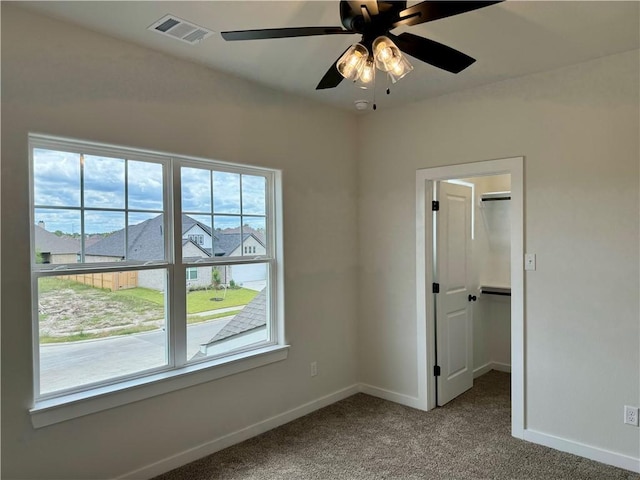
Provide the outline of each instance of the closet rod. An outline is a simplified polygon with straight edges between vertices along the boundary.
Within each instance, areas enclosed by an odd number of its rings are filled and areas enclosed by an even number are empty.
[[[495,295],[500,296],[511,296],[511,289],[509,288],[499,287],[495,287],[481,286],[480,290],[481,294]]]
[[[510,195],[509,197],[493,198],[484,198],[480,199],[484,202],[489,201],[496,201],[509,200],[511,199]]]

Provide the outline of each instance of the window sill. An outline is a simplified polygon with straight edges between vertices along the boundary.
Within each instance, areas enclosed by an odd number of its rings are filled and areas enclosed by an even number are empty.
[[[37,402],[30,412],[32,423],[35,429],[120,406],[225,377],[286,359],[288,355],[288,345],[275,345],[207,362],[187,366],[183,368],[123,382],[86,391]]]

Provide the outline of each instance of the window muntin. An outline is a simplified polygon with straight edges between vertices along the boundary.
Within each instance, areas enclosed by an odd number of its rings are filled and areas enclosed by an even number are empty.
[[[34,221],[43,228],[36,230],[36,248],[34,252],[34,264],[43,263],[38,251],[40,245],[54,248],[50,263],[57,264],[74,263],[147,262],[152,261],[163,262],[166,258],[167,247],[164,239],[159,240],[163,247],[152,251],[129,251],[130,241],[152,222],[162,221],[164,212],[165,166],[162,162],[143,161],[99,155],[35,148],[32,151],[33,211]],[[162,236],[159,225],[155,232]],[[75,254],[75,259],[70,259],[70,254]],[[108,235],[110,241],[104,241]]]
[[[276,263],[274,243],[269,238],[274,233],[275,171],[171,157],[167,155],[61,140],[31,136],[33,253],[34,311],[38,311],[39,285],[47,278],[80,275],[105,276],[114,272],[112,263],[118,261],[118,273],[143,276],[150,271],[163,271],[163,280],[143,287],[151,291],[133,297],[157,301],[161,292],[165,326],[161,327],[166,339],[155,346],[163,352],[163,360],[150,365],[136,361],[119,371],[112,370],[110,376],[78,376],[76,383],[56,386],[52,379],[65,372],[52,372],[49,353],[55,346],[46,344],[36,350],[36,398],[43,399],[92,388],[165,370],[179,370],[190,363],[223,358],[228,355],[276,344],[283,338],[277,333],[282,323],[276,321],[276,306],[273,300]],[[217,334],[201,324],[214,324],[216,319],[233,316],[233,312],[244,308],[260,293],[267,297],[265,316],[251,336],[244,331],[210,347],[197,359],[188,353],[198,350]],[[205,313],[216,318],[195,322],[189,320],[191,306],[197,302],[196,293],[203,291],[216,295],[227,292],[250,290],[255,294],[235,299],[229,314]],[[38,248],[39,236],[56,233],[59,239],[77,241],[81,247],[65,257]],[[57,160],[68,170],[58,187],[78,192],[61,192],[56,198],[50,195],[55,178],[49,178]],[[261,256],[252,255],[250,264],[244,265],[243,249],[248,238],[255,242],[250,245]],[[187,283],[187,290],[172,289],[173,277],[181,272]],[[35,314],[36,344],[40,346],[41,314]],[[236,248],[231,252],[223,252],[221,247],[230,245],[228,239],[235,236]],[[212,276],[215,269],[226,272],[222,282]],[[185,306],[185,312],[165,307],[171,303]],[[129,340],[148,333],[135,332],[126,336]],[[174,205],[182,210],[182,215],[175,215],[170,207]],[[179,192],[179,202],[171,201],[173,190]],[[242,200],[256,190],[261,197]],[[172,171],[180,173],[172,178],[178,189],[170,184]],[[96,333],[88,329],[80,336]],[[168,311],[177,312],[169,320]],[[100,184],[101,174],[105,179],[105,185]],[[239,280],[233,280],[234,268]],[[209,298],[210,305],[219,306]],[[109,326],[117,331],[119,325]]]
[[[230,257],[239,257],[256,254],[267,257],[273,256],[268,240],[268,207],[267,188],[269,181],[267,176],[184,166],[181,167],[183,228],[188,228],[182,235],[192,235],[201,230],[204,237],[204,251],[200,253],[200,261],[223,261]],[[193,260],[194,251],[184,249],[183,260]],[[251,249],[245,249],[249,244],[253,247],[254,243],[259,245],[255,252]]]

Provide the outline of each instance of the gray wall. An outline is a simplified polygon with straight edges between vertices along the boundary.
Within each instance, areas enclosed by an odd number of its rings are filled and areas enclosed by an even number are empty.
[[[550,72],[532,75],[358,118],[61,22],[30,14],[7,2],[2,3],[2,279],[2,327],[2,473],[5,478],[103,478],[117,476],[203,444],[359,382],[409,395],[417,394],[415,258],[415,171],[419,168],[525,155],[525,250],[538,253],[538,271],[527,273],[525,281],[526,418],[528,428],[638,458],[638,429],[622,425],[622,404],[640,405],[639,365],[638,256],[638,51],[614,56]],[[27,133],[31,131],[278,168],[284,171],[287,342],[292,345],[288,360],[133,404],[35,430],[26,411],[32,401],[29,254],[28,250]],[[318,361],[320,375],[309,378],[309,361]],[[339,232],[341,248],[335,249],[335,232]]]
[[[362,292],[359,315],[360,381],[411,397],[417,395],[415,228],[415,177],[417,169],[524,155],[525,251],[537,253],[538,270],[525,273],[525,409],[526,428],[636,458],[640,457],[639,429],[622,424],[623,405],[640,405],[639,350],[639,184],[639,51],[633,51],[553,71],[532,75],[364,116],[360,125],[359,232],[377,232],[360,245],[360,288]]]
[[[70,25],[26,12],[9,3],[2,2],[2,295],[12,301],[2,301],[2,478],[110,478],[182,452],[354,384],[356,380],[356,184],[356,121],[355,117],[183,61]],[[37,430],[32,428],[27,409],[32,401],[32,378],[29,269],[28,174],[27,133],[36,132],[283,169],[286,336],[291,345],[288,360],[215,381]],[[312,379],[309,374],[309,362],[317,360],[320,374]],[[341,248],[337,251],[330,235],[341,231]]]

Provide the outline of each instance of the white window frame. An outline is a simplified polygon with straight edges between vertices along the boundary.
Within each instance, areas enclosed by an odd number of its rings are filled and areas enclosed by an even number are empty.
[[[32,305],[34,373],[34,400],[30,409],[32,422],[36,428],[41,427],[216,379],[288,358],[288,346],[284,341],[284,277],[282,231],[282,197],[281,172],[277,170],[159,152],[102,144],[38,134],[29,134],[30,174],[29,178],[31,239]],[[39,395],[39,370],[38,301],[38,278],[89,270],[137,270],[164,268],[167,272],[167,320],[168,364],[164,367],[45,395]],[[111,263],[47,265],[35,264],[35,240],[33,154],[35,148],[64,151],[162,163],[165,167],[164,202],[165,260],[154,262],[127,261]],[[267,252],[259,257],[213,257],[190,263],[182,259],[180,167],[204,168],[219,171],[261,176],[267,178],[266,195]],[[268,299],[269,319],[268,340],[215,357],[207,357],[196,362],[188,362],[186,356],[186,269],[205,265],[234,265],[266,262],[269,273],[268,284]]]

